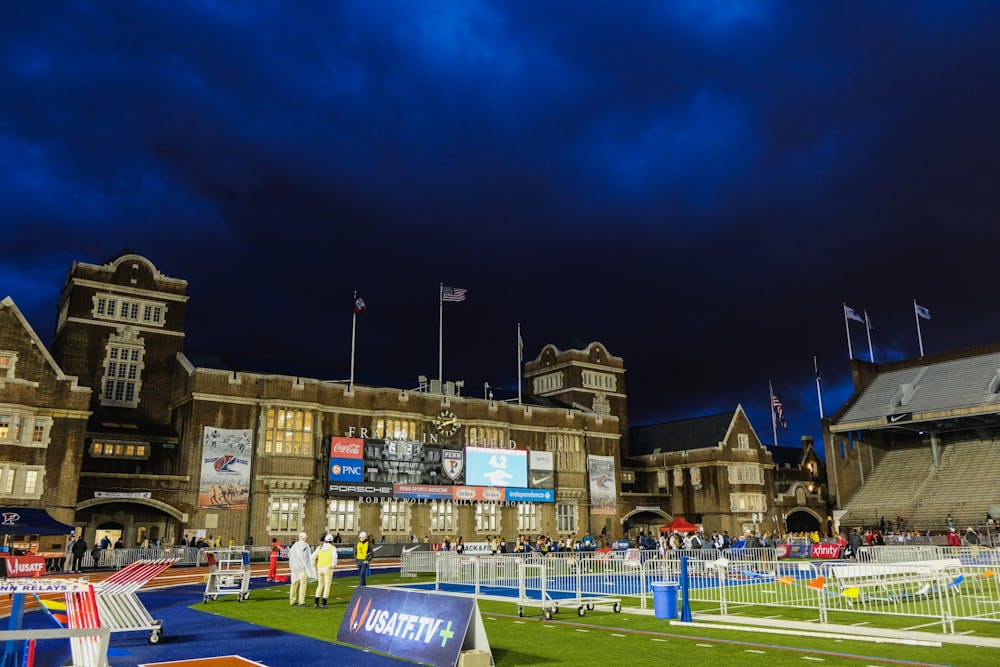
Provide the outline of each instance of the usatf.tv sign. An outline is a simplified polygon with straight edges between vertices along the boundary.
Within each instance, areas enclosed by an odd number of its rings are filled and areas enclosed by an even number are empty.
[[[455,667],[462,650],[476,649],[490,651],[477,603],[474,599],[441,594],[432,594],[409,590],[362,587],[355,590],[342,620],[337,637],[338,641],[436,667]]]

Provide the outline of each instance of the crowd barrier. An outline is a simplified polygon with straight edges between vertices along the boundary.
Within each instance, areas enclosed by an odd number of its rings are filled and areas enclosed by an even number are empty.
[[[529,605],[525,588],[549,594],[569,594],[575,599],[613,595],[637,598],[644,609],[651,599],[651,585],[662,581],[681,584],[682,558],[687,561],[687,594],[699,613],[735,614],[742,607],[796,608],[814,611],[818,622],[829,622],[831,614],[871,614],[923,618],[945,632],[954,632],[955,620],[1000,622],[1000,552],[984,547],[932,547],[913,545],[906,547],[863,547],[857,561],[832,560],[823,562],[779,559],[771,548],[672,551],[662,555],[653,551],[529,554],[505,554],[494,556],[459,556],[453,552],[403,554],[403,570],[408,576],[434,572],[437,584],[466,584],[478,595],[497,589]]]

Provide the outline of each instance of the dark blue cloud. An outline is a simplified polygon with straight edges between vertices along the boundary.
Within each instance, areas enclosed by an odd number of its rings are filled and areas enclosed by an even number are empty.
[[[14,297],[44,338],[51,332],[58,290],[72,260],[99,262],[128,246],[190,284],[189,345],[202,349],[274,354],[347,376],[350,294],[359,288],[372,306],[357,339],[359,380],[403,385],[437,369],[436,288],[441,281],[470,289],[470,299],[446,310],[446,375],[513,388],[514,323],[522,322],[528,351],[600,340],[625,359],[634,421],[676,418],[745,404],[761,435],[768,437],[766,380],[774,381],[794,430],[818,433],[811,358],[817,354],[833,401],[844,398],[849,377],[840,303],[867,309],[877,321],[876,357],[891,360],[917,353],[912,298],[933,309],[924,347],[934,351],[995,339],[1000,319],[991,309],[997,201],[993,164],[1000,148],[997,46],[1000,10],[994,3],[859,5],[735,1],[644,4],[500,2],[371,3],[75,2],[54,10],[26,3],[8,10],[0,30],[0,160],[0,224],[7,251],[0,261],[0,291]],[[855,351],[867,357],[863,330],[855,333]]]

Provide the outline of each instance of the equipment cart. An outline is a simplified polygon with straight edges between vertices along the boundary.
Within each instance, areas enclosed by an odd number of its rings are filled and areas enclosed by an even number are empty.
[[[151,631],[148,640],[151,644],[158,644],[163,634],[162,620],[154,620],[137,596],[136,591],[175,563],[176,559],[138,560],[93,586],[101,625],[109,628],[111,632],[136,631]]]
[[[204,601],[215,600],[221,595],[236,595],[238,603],[249,598],[248,588],[251,576],[250,551],[239,549],[226,549],[206,552],[209,564],[209,572],[207,576],[204,597]]]

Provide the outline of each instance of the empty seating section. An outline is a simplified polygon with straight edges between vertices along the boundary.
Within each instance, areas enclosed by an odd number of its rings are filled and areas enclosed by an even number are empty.
[[[992,440],[972,440],[946,443],[939,448],[940,466],[934,468],[930,446],[901,448],[887,451],[872,473],[867,476],[864,484],[845,506],[848,512],[842,520],[842,527],[865,526],[878,526],[880,516],[890,522],[900,515],[906,519],[907,529],[941,531],[947,528],[946,517],[951,514],[955,528],[963,532],[967,526],[981,527],[985,520],[987,507],[1000,504],[1000,485],[996,485],[996,470],[1000,452],[1000,442]]]
[[[942,530],[946,528],[946,518],[949,513],[953,516],[955,529],[963,533],[968,526],[980,527],[984,525],[988,508],[1000,504],[1000,487],[997,483],[997,464],[1000,459],[1000,442],[993,440],[972,440],[947,444],[944,448],[940,466],[922,494],[914,499],[915,507],[912,514],[914,521],[930,530]]]
[[[912,514],[915,499],[919,497],[933,470],[933,461],[929,447],[890,449],[867,477],[864,484],[845,506],[848,511],[841,523],[844,527],[863,526],[878,526],[880,516],[893,521],[898,514],[906,517]]]

